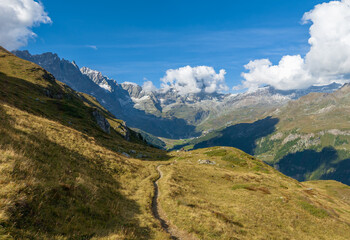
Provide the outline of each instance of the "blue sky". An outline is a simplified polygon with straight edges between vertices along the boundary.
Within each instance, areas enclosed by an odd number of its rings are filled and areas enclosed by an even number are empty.
[[[309,0],[295,0],[291,1],[271,0],[253,0],[249,1],[243,0],[192,1],[175,0],[161,1],[151,0],[147,1],[135,0],[122,1],[118,0],[85,1],[79,0],[70,1],[66,0],[55,1],[49,0],[41,0],[53,24],[43,24],[33,30],[38,35],[34,40],[30,40],[28,45],[20,49],[27,49],[32,53],[40,53],[49,51],[58,53],[60,57],[70,60],[75,60],[80,67],[85,66],[101,71],[105,75],[115,79],[119,82],[130,81],[143,85],[144,79],[151,80],[157,86],[167,69],[174,69],[188,65],[193,66],[205,65],[214,67],[217,72],[221,69],[226,69],[226,83],[230,88],[240,83],[242,79],[240,75],[244,70],[243,66],[251,60],[262,58],[268,58],[274,63],[278,63],[282,56],[287,55],[299,54],[303,55],[308,51],[309,25],[301,25],[301,19],[304,13],[312,9],[315,5],[325,1]]]

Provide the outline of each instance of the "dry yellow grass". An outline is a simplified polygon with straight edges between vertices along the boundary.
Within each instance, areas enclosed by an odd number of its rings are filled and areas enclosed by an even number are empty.
[[[41,239],[68,239],[72,238],[83,239],[92,237],[96,239],[163,239],[168,236],[162,231],[153,217],[150,208],[150,204],[153,192],[152,180],[156,175],[153,164],[126,157],[103,146],[99,145],[95,139],[76,130],[47,119],[39,117],[6,105],[1,105],[0,119],[0,224],[16,239],[34,238]]]
[[[173,153],[176,163],[162,168],[165,175],[160,183],[162,207],[167,214],[170,221],[178,227],[187,231],[201,239],[350,239],[350,206],[348,201],[344,201],[344,195],[349,200],[350,194],[350,188],[335,181],[325,181],[335,192],[343,188],[342,195],[330,194],[321,189],[318,182],[308,183],[300,183],[281,174],[272,168],[236,149],[219,147],[215,148],[198,150],[187,153]],[[217,162],[215,165],[199,164],[198,159],[206,159]],[[232,157],[224,157],[228,155]]]

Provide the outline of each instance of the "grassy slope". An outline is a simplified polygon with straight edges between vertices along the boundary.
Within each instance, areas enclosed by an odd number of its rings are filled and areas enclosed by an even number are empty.
[[[170,160],[176,164],[161,167],[166,176],[160,181],[161,195],[161,206],[174,224],[202,239],[259,239],[263,238],[310,239],[349,239],[350,200],[349,188],[336,182],[323,182],[301,183],[286,177],[263,163],[240,151],[230,148],[204,149],[191,152],[179,152],[167,153],[144,145],[125,141],[123,137],[126,130],[122,123],[107,112],[90,96],[79,94],[55,80],[46,72],[36,65],[19,59],[0,48],[0,239],[169,239],[151,213],[153,186],[152,182],[157,176],[155,168],[161,161]],[[95,123],[91,113],[96,108],[103,112],[113,127],[111,134],[103,133]],[[132,149],[147,156],[144,160],[126,157],[120,152],[128,152]],[[217,164],[213,166],[197,164],[198,158],[215,160]],[[52,94],[63,98],[46,97],[44,89],[49,89]]]
[[[76,93],[61,83],[56,81],[45,71],[34,64],[17,58],[3,49],[0,50],[0,239],[150,239],[163,239],[167,238],[153,217],[150,208],[150,204],[153,191],[152,179],[156,176],[153,163],[125,157],[120,152],[127,152],[131,149],[148,156],[145,158],[159,160],[166,159],[165,152],[142,145],[125,141],[123,136],[126,130],[121,121],[115,119],[107,112],[90,96]],[[92,111],[97,108],[103,112],[113,128],[110,135],[100,130],[92,116]],[[52,95],[63,97],[51,98],[46,96],[44,89],[49,89]]]
[[[176,160],[175,164],[161,167],[165,177],[160,182],[162,208],[167,214],[170,221],[201,239],[350,239],[350,187],[334,181],[312,182],[301,183],[283,175],[274,169],[241,151],[231,148],[215,147],[210,149],[202,149],[189,152],[172,153]],[[216,165],[198,164],[198,159],[208,159],[216,162]]]

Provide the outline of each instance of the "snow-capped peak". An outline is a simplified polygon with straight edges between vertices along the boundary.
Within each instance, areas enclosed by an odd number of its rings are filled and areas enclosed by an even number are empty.
[[[110,92],[111,92],[113,87],[111,87],[117,84],[117,82],[116,81],[105,76],[100,72],[86,67],[82,67],[80,70],[82,74],[86,75],[87,76],[95,83],[102,88]]]

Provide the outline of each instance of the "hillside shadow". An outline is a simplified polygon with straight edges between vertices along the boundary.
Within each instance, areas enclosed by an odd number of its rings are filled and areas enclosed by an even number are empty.
[[[283,157],[274,167],[286,175],[287,175],[300,181],[304,181],[309,180],[310,175],[316,171],[317,175],[320,179],[327,180],[336,180],[345,184],[350,185],[350,159],[347,159],[339,161],[339,155],[337,151],[334,147],[329,146],[324,148],[319,152],[312,150],[306,150],[294,153],[289,154]]]
[[[331,164],[332,171],[330,171],[326,173],[322,176],[322,179],[327,180],[335,180],[341,182],[350,186],[350,158],[343,160],[340,162],[336,164]]]
[[[210,147],[215,146],[225,146],[238,148],[247,153],[253,155],[256,147],[256,142],[257,140],[274,132],[276,124],[279,122],[279,119],[270,117],[251,123],[242,123],[231,126],[224,129],[220,131],[215,131],[215,137],[202,141],[199,137],[198,142],[194,141],[194,149]],[[177,150],[178,149],[184,146],[176,146]]]
[[[9,178],[1,183],[12,182],[17,188],[12,189],[17,192],[7,197],[7,205],[3,208],[8,217],[6,221],[2,220],[1,225],[7,229],[15,239],[36,239],[44,236],[48,239],[55,239],[63,236],[69,239],[90,239],[96,236],[102,237],[114,233],[129,234],[138,239],[150,239],[150,228],[141,226],[137,216],[141,213],[139,203],[123,195],[120,190],[121,186],[113,174],[120,171],[119,164],[114,168],[96,156],[87,157],[74,150],[69,149],[50,140],[45,135],[38,132],[33,133],[14,128],[14,120],[6,114],[2,106],[0,104],[0,131],[1,135],[0,142],[1,149],[13,149],[16,157],[2,159],[12,165],[11,174],[1,176]],[[131,171],[135,169],[130,167]]]

